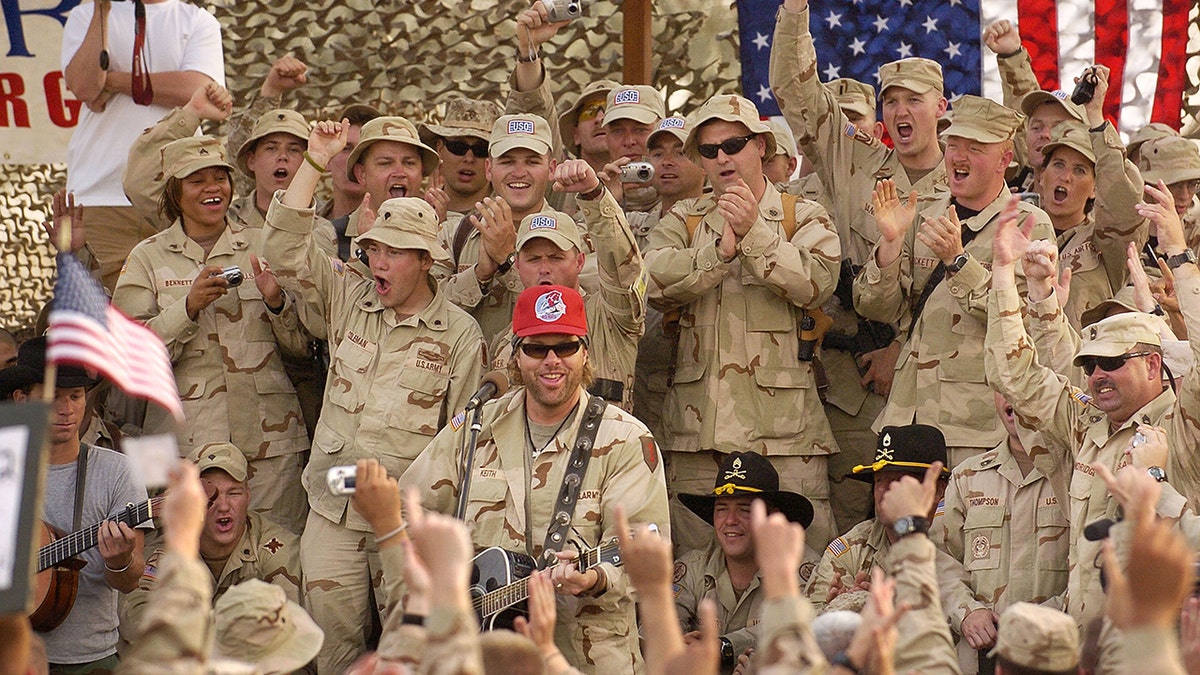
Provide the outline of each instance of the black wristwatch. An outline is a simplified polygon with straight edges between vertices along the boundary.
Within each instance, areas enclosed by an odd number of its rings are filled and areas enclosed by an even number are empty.
[[[720,648],[721,662],[723,666],[731,666],[736,664],[736,655],[731,641],[727,638],[723,636],[719,638]]]
[[[947,273],[952,274],[959,272],[967,263],[969,260],[969,256],[965,251],[956,257],[951,263],[945,265],[945,269]]]
[[[1167,475],[1164,469],[1159,466],[1151,466],[1147,468],[1147,472],[1152,478],[1158,482],[1167,482]]]
[[[900,538],[916,533],[928,533],[931,524],[927,518],[920,516],[907,516],[899,519],[892,525],[893,532]]]
[[[505,274],[513,267],[516,257],[516,252],[514,251],[509,254],[497,267],[496,274]]]
[[[832,666],[839,667],[846,669],[857,675],[861,675],[862,672],[860,668],[853,663],[848,655],[844,651],[838,653],[832,658],[830,662]]]
[[[1186,263],[1191,263],[1195,264],[1197,261],[1197,257],[1194,251],[1190,249],[1188,249],[1179,254],[1167,257],[1166,262],[1168,268],[1174,270]]]

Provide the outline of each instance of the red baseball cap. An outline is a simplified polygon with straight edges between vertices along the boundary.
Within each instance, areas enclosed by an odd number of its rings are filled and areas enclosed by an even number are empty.
[[[521,293],[515,306],[512,323],[513,332],[516,337],[523,337],[546,334],[563,334],[581,336],[586,336],[588,332],[587,320],[582,298],[576,290],[563,286],[539,285],[528,288]]]

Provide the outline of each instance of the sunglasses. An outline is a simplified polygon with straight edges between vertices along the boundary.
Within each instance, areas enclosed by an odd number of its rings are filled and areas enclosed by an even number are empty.
[[[489,144],[483,141],[478,141],[474,143],[470,143],[459,140],[446,139],[442,142],[448,151],[457,156],[465,156],[468,150],[472,151],[477,158],[485,158],[488,156]]]
[[[594,119],[605,112],[605,103],[601,102],[597,102],[583,106],[578,113],[577,118],[580,121],[588,121]]]
[[[571,356],[577,353],[584,344],[582,340],[572,340],[551,345],[525,342],[522,342],[519,347],[526,356],[536,359],[544,359],[552,350],[558,358],[565,358]]]
[[[697,150],[701,157],[708,159],[715,159],[718,155],[718,150],[722,151],[728,156],[736,155],[742,151],[751,140],[755,138],[758,134],[752,134],[740,137],[733,137],[716,144],[701,144],[697,146]]]
[[[1128,360],[1135,358],[1147,356],[1154,352],[1149,351],[1140,351],[1113,357],[1108,357],[1088,356],[1081,359],[1080,365],[1083,369],[1086,375],[1091,376],[1097,368],[1106,372],[1113,372],[1118,370],[1123,367]]]

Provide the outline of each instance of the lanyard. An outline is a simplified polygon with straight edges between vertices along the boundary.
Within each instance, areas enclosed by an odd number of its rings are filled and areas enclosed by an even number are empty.
[[[135,22],[135,36],[132,66],[132,98],[138,105],[149,106],[153,101],[153,89],[145,59],[146,23],[146,12],[144,0],[134,0]]]

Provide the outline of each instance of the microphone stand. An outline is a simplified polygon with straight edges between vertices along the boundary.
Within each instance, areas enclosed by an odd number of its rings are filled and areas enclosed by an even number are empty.
[[[466,447],[460,450],[463,460],[460,466],[462,479],[458,503],[455,514],[456,518],[465,522],[465,512],[469,497],[471,481],[471,472],[473,468],[477,444],[477,439],[482,427],[481,416],[483,405],[478,405],[472,411],[472,415]]]

